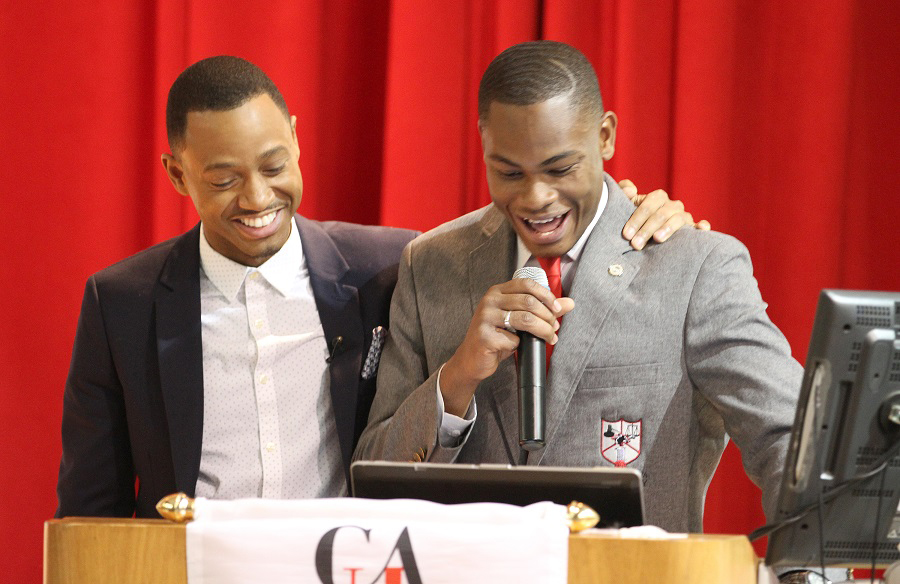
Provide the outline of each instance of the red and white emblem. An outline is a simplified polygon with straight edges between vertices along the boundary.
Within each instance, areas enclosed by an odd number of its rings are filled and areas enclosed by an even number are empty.
[[[601,456],[618,467],[624,467],[637,459],[641,451],[641,435],[642,419],[633,422],[622,419],[612,422],[602,419]]]

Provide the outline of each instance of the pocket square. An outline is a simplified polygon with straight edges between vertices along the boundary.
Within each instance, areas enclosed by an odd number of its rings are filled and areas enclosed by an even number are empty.
[[[383,346],[386,334],[386,330],[383,326],[378,326],[373,329],[372,339],[362,370],[361,377],[366,380],[374,378],[377,372],[378,367]]]

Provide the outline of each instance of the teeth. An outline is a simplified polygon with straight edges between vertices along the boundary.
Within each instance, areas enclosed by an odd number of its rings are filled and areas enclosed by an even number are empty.
[[[535,220],[525,219],[525,221],[531,224],[544,224],[549,223],[562,217],[566,214],[564,213],[547,219],[539,220]]]
[[[272,223],[278,211],[274,211],[260,217],[246,218],[240,218],[239,221],[243,224],[249,227],[258,228],[264,227]]]

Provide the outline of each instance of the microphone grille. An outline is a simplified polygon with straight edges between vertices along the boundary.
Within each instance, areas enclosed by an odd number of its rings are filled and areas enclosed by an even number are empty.
[[[532,279],[540,285],[548,289],[549,291],[549,284],[547,276],[544,270],[539,267],[529,267],[527,266],[517,269],[513,275],[513,279],[522,278]]]

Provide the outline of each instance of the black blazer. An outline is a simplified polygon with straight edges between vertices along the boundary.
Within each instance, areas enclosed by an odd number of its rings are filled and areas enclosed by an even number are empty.
[[[203,382],[199,280],[199,224],[183,235],[150,248],[92,275],[87,282],[64,397],[62,432],[63,452],[57,489],[59,504],[56,515],[158,517],[154,505],[165,495],[180,491],[193,496],[199,472],[203,423]],[[308,220],[298,215],[296,219],[319,313],[329,347],[336,336],[344,338],[329,367],[331,393],[345,472],[348,476],[353,449],[365,425],[375,390],[374,379],[362,380],[360,373],[374,327],[388,325],[389,306],[401,250],[416,233],[407,230]]]

